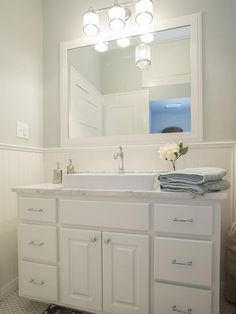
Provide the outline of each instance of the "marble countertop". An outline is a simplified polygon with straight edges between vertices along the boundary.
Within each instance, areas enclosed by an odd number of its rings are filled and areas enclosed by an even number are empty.
[[[222,200],[227,198],[227,192],[217,192],[205,194],[204,196],[195,196],[189,193],[177,192],[165,192],[158,190],[116,190],[88,189],[64,188],[59,184],[43,183],[45,184],[32,185],[28,186],[16,187],[11,190],[21,194],[37,194],[41,195],[62,196],[82,196],[103,197],[101,196],[110,197],[127,197],[142,198],[146,198],[171,199],[190,199],[194,198],[201,199],[218,200]]]

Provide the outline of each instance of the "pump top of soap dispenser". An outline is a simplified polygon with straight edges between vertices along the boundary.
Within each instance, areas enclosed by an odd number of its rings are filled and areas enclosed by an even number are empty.
[[[75,172],[74,165],[72,163],[72,159],[69,159],[69,165],[67,167],[67,174],[74,174]]]

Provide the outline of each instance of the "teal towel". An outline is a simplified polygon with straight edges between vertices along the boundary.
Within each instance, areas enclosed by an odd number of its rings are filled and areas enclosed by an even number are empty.
[[[207,182],[219,180],[225,176],[227,172],[224,169],[211,167],[202,167],[198,168],[187,168],[182,170],[164,173],[159,174],[158,179],[162,182],[181,182],[186,183],[199,184]]]
[[[180,182],[161,182],[160,185],[160,189],[164,191],[175,192],[189,192],[196,195],[203,195],[209,192],[214,192],[224,190],[230,188],[230,183],[226,180],[221,179],[217,181],[206,182],[201,184],[195,184]]]

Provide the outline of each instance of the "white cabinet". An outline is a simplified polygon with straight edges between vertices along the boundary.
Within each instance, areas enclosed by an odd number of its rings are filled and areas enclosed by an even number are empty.
[[[155,314],[185,313],[186,314],[212,314],[211,307],[212,303],[211,299],[212,295],[211,291],[180,286],[164,284],[162,283],[155,283]]]
[[[206,202],[206,203],[195,201],[179,204],[156,204],[154,207],[154,228],[155,232],[154,243],[154,279],[155,283],[154,294],[154,314],[166,314],[174,312],[190,314],[219,314],[219,288],[220,282],[219,278],[220,242],[220,207]]]
[[[191,284],[210,288],[212,285],[212,242],[210,241],[193,240],[187,239],[186,239],[155,237],[155,259],[154,274],[156,280],[165,280],[187,284]]]
[[[20,229],[21,237],[20,246],[21,244],[21,255],[23,258],[36,259],[42,262],[57,262],[57,246],[56,227],[50,226],[43,226],[31,224],[20,224],[19,229]]]
[[[148,314],[149,292],[149,238],[148,236],[120,234],[105,232],[103,234],[103,293],[104,296],[103,303],[105,313],[124,314]]]
[[[60,255],[61,265],[60,270],[62,286],[61,287],[61,294],[62,302],[68,305],[73,306],[80,307],[92,310],[101,310],[102,304],[101,256],[101,233],[96,231],[65,229],[60,230]]]
[[[57,229],[55,225],[57,220],[56,199],[43,198],[37,197],[22,197],[20,196],[18,200],[18,215],[19,219],[18,232],[18,246],[19,268],[19,295],[26,297],[41,300],[47,302],[58,303],[58,268],[57,264],[58,260],[57,245]]]
[[[20,267],[20,275],[19,273],[20,281],[19,289],[21,295],[31,298],[41,300],[48,302],[57,302],[58,298],[57,285],[58,287],[57,268],[54,266],[41,264],[23,261],[21,261],[19,265]]]
[[[77,196],[75,190],[70,197],[62,191],[54,195],[24,194],[19,195],[18,247],[19,251],[19,294],[25,297],[69,307],[88,312],[103,314],[167,314],[174,313],[201,314],[219,314],[220,258],[220,220],[221,214],[220,199],[207,198],[183,199],[173,197],[169,199],[163,197],[164,193],[159,192],[159,198],[151,198],[143,192],[135,197],[126,194],[109,197],[106,194],[92,197],[84,195]]]
[[[101,311],[103,302],[103,310],[107,313],[148,314],[148,298],[149,284],[148,280],[149,268],[149,240],[148,236],[133,235],[110,233],[103,232],[103,237],[100,232],[96,231],[65,229],[63,228],[60,233],[61,253],[61,282],[63,282],[61,289],[62,303],[89,310]],[[103,268],[101,260],[103,254]],[[103,275],[103,286],[102,283],[102,273]],[[101,243],[101,235],[103,239]]]
[[[155,205],[155,230],[159,232],[176,234],[209,236],[212,235],[213,217],[213,210],[212,206],[186,205],[163,204]]]

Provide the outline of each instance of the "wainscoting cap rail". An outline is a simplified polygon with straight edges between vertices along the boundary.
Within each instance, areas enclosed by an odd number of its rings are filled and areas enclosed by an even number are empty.
[[[12,144],[0,143],[0,148],[1,150],[5,150],[22,151],[29,152],[42,153],[45,151],[43,150],[45,149],[41,148],[26,146],[14,145]]]

